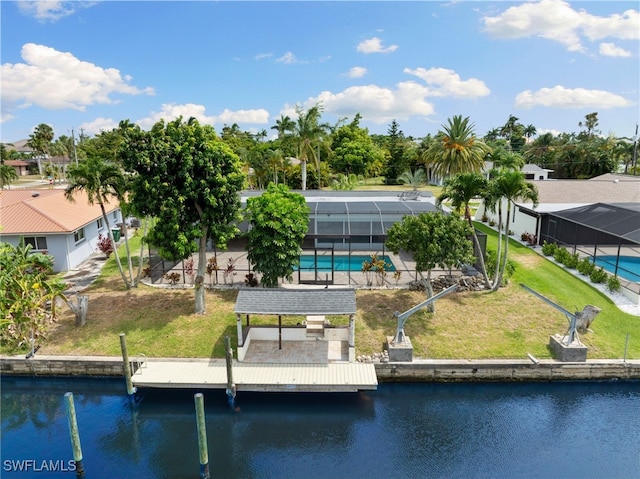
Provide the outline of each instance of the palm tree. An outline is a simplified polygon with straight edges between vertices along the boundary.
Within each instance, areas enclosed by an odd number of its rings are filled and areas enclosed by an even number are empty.
[[[270,128],[274,130],[277,130],[278,134],[278,139],[282,139],[286,137],[286,136],[294,131],[296,124],[289,116],[281,115],[280,119],[276,120],[276,124]]]
[[[426,157],[427,164],[433,169],[433,173],[443,178],[463,172],[480,172],[483,168],[485,155],[491,151],[490,147],[476,137],[473,130],[475,125],[469,122],[469,117],[454,116],[442,130],[438,132],[436,139],[427,152]]]
[[[502,170],[498,176],[493,180],[494,184],[494,193],[506,201],[507,205],[507,210],[505,226],[506,229],[504,237],[505,239],[504,254],[501,260],[499,258],[499,268],[493,290],[495,291],[501,286],[508,257],[509,238],[508,231],[512,206],[517,200],[532,201],[534,207],[538,205],[538,193],[536,188],[533,183],[525,181],[525,175],[519,171],[509,170]]]
[[[33,134],[30,135],[26,145],[34,150],[38,162],[39,174],[42,175],[42,164],[41,162],[42,158],[49,156],[50,147],[54,137],[54,131],[51,126],[43,123],[35,127]]]
[[[4,157],[0,161],[0,190],[4,189],[6,184],[10,190],[10,184],[18,179],[17,171],[11,166],[5,164]]]
[[[418,187],[426,183],[427,178],[426,174],[422,168],[418,168],[414,173],[408,170],[403,173],[396,179],[403,184],[407,184],[413,188],[413,191],[417,191]]]
[[[70,165],[68,173],[69,184],[65,191],[65,196],[69,201],[74,202],[74,193],[78,191],[85,191],[90,205],[97,203],[101,209],[103,219],[110,239],[115,249],[116,245],[104,204],[109,202],[109,198],[117,198],[122,196],[124,179],[121,169],[115,165],[104,161],[98,157],[92,156],[77,165]],[[127,279],[122,266],[119,255],[116,250],[114,257],[127,290],[131,287],[131,281]]]
[[[295,124],[294,131],[298,146],[297,158],[301,161],[302,175],[302,189],[306,191],[306,166],[308,161],[315,161],[316,170],[320,175],[320,167],[319,148],[325,135],[329,129],[329,125],[325,123],[320,123],[322,108],[320,104],[316,104],[304,113],[301,107],[297,106],[296,111],[298,118]]]
[[[479,173],[469,172],[471,173],[461,173],[453,177],[446,181],[440,195],[436,198],[439,206],[444,200],[450,200],[454,209],[458,210],[464,207],[464,217],[471,229],[476,253],[485,282],[485,289],[491,289],[491,284],[486,269],[484,258],[473,222],[469,205],[472,199],[485,194],[488,186],[487,180]]]

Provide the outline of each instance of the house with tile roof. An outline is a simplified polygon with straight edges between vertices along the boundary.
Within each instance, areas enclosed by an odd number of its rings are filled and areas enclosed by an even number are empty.
[[[122,215],[117,200],[104,205],[107,213],[108,225],[104,221],[100,206],[96,204],[90,206],[87,195],[83,192],[74,194],[75,202],[70,202],[65,198],[64,189],[16,189],[0,191],[0,241],[18,246],[22,237],[26,244],[31,244],[34,251],[46,252],[54,257],[54,271],[58,272],[71,270],[75,268],[97,250],[98,234],[107,235],[109,227],[113,228],[122,223]]]

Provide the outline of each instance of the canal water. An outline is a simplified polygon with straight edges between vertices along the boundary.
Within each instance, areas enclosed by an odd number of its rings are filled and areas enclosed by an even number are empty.
[[[381,384],[377,391],[355,394],[239,393],[233,408],[222,391],[204,391],[211,476],[215,478],[577,478],[640,478],[640,382],[603,382],[597,383]],[[125,395],[123,379],[1,378],[2,455],[2,478],[43,478],[72,477],[72,452],[64,400],[67,390],[74,394],[86,478],[198,478],[200,472],[193,391],[144,391],[138,406],[132,407]]]

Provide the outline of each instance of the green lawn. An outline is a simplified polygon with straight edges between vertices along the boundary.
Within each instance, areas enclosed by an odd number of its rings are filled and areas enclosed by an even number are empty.
[[[571,312],[580,310],[589,303],[603,309],[591,326],[593,331],[580,336],[589,349],[588,358],[623,358],[627,333],[629,337],[628,359],[640,359],[640,318],[623,313],[605,295],[519,243],[511,241],[510,257],[517,266],[516,273],[507,286],[494,293],[480,292],[451,294],[437,301],[435,314],[420,311],[406,320],[405,329],[413,344],[415,358],[526,358],[527,352],[541,359],[551,357],[547,346],[550,334],[566,333],[568,322],[563,314],[519,286],[522,282]],[[90,298],[87,325],[76,328],[72,314],[65,306],[58,321],[41,344],[40,354],[73,355],[120,355],[119,333],[126,333],[129,352],[132,356],[142,353],[149,357],[224,357],[224,336],[229,335],[235,344],[236,320],[233,311],[237,290],[211,290],[207,292],[207,314],[195,315],[193,290],[161,289],[144,286],[125,291],[113,257],[107,263],[99,280],[86,291]],[[385,337],[394,334],[396,326],[394,311],[405,311],[424,300],[424,294],[407,290],[380,289],[357,292],[356,343],[357,354],[371,354],[381,350]],[[277,325],[277,318],[260,318],[253,316],[252,324],[268,323]],[[490,247],[497,240],[493,231],[480,225],[487,233]],[[296,324],[301,318],[285,318],[284,324]],[[331,318],[333,324],[346,324],[346,318]],[[137,239],[133,238],[130,246],[137,256]],[[17,351],[3,350],[5,354]]]

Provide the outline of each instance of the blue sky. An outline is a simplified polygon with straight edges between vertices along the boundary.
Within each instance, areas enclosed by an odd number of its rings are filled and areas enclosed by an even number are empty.
[[[236,122],[243,130],[268,132],[282,114],[295,118],[296,104],[305,109],[320,101],[324,109],[323,119],[331,124],[360,112],[370,132],[384,134],[394,118],[406,135],[418,137],[436,133],[452,115],[470,116],[479,136],[505,123],[511,114],[542,132],[578,132],[586,114],[597,111],[601,133],[631,137],[639,120],[640,94],[640,18],[637,1],[599,1],[573,2],[550,0],[529,2],[479,1],[344,2],[144,1],[24,1],[1,1],[1,71],[2,142],[25,139],[40,122],[50,124],[58,137],[82,129],[90,135],[114,127],[125,118],[148,130],[158,119],[193,116],[219,130]]]

